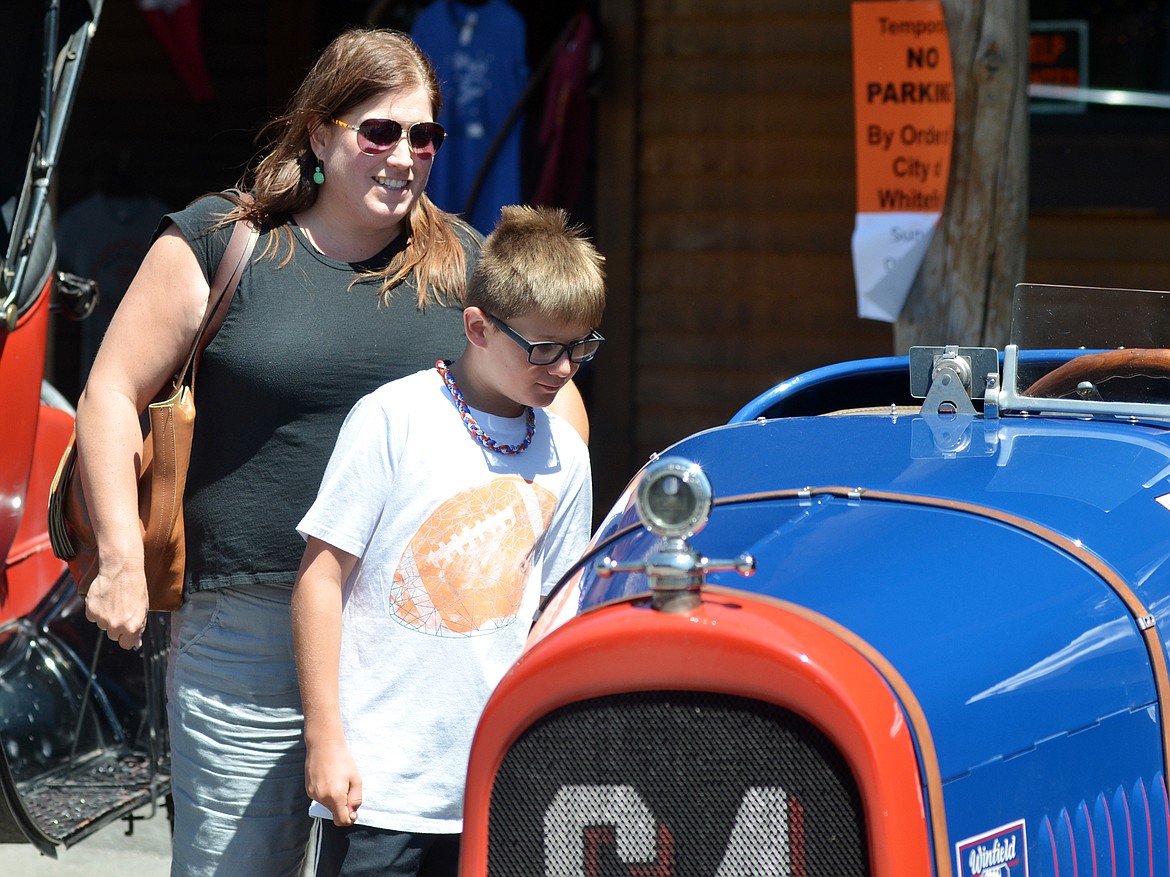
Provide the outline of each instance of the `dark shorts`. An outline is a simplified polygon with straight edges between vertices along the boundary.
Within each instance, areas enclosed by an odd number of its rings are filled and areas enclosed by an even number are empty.
[[[320,819],[316,877],[457,877],[460,834],[421,834],[374,828],[360,825],[339,827],[326,819]]]

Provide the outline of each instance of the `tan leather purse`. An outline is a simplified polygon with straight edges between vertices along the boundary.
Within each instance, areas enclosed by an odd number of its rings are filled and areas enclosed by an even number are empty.
[[[151,611],[174,611],[182,604],[185,563],[185,534],[182,503],[191,451],[195,417],[194,384],[200,356],[219,329],[259,234],[248,222],[238,221],[211,285],[209,301],[214,301],[181,371],[177,375],[168,398],[148,405],[150,429],[144,441],[138,482],[139,512],[144,543],[144,565]],[[49,534],[53,553],[67,564],[81,594],[85,596],[97,572],[97,546],[81,483],[74,432],[63,454],[49,492]]]

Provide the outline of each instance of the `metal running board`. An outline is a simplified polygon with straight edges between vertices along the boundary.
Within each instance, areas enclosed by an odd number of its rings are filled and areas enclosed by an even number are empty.
[[[55,857],[58,846],[69,847],[101,828],[143,806],[156,803],[169,787],[169,776],[158,772],[149,755],[142,753],[103,754],[96,756],[65,771],[39,777],[26,783],[14,784],[6,760],[0,754],[0,843],[31,843],[47,856]]]

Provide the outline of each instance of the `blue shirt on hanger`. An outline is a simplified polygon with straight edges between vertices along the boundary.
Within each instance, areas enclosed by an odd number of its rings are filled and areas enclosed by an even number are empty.
[[[439,120],[447,132],[447,139],[434,161],[427,192],[439,208],[462,214],[485,158],[527,82],[526,27],[523,16],[504,0],[472,4],[449,0],[436,0],[420,12],[410,34],[436,67],[441,83],[444,104]],[[516,119],[489,170],[467,220],[485,235],[495,226],[503,205],[521,203],[521,147],[523,115]]]

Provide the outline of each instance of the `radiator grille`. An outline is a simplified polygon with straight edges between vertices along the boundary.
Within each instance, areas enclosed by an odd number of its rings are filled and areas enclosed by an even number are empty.
[[[554,711],[529,727],[504,758],[490,797],[488,872],[495,877],[628,877],[780,875],[787,877],[868,875],[864,821],[857,788],[843,757],[816,727],[788,710],[750,699],[702,692],[635,692],[579,702]]]

